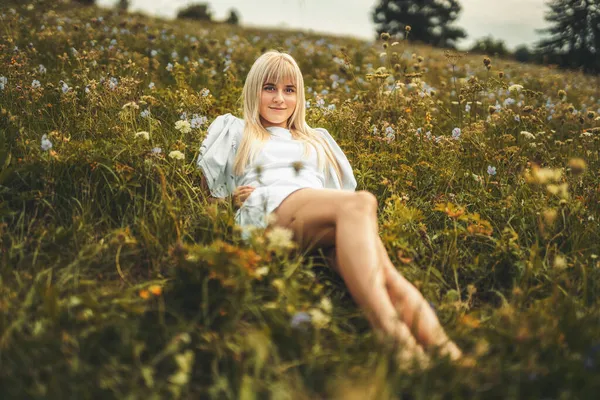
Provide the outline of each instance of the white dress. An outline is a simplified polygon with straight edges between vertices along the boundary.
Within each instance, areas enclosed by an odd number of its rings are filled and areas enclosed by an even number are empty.
[[[251,165],[247,166],[243,174],[239,177],[233,174],[233,165],[238,145],[243,137],[244,120],[229,114],[218,116],[209,127],[207,135],[201,145],[197,163],[205,175],[212,196],[222,198],[231,195],[236,187],[248,185],[256,188],[237,211],[235,215],[236,224],[242,227],[242,238],[247,239],[250,233],[249,226],[263,228],[267,227],[267,217],[291,193],[302,188],[328,188],[355,191],[357,183],[347,158],[330,134],[324,128],[315,128],[329,143],[341,169],[343,182],[339,181],[331,165],[325,174],[317,169],[317,153],[313,147],[309,146],[310,151],[308,159],[303,159],[304,143],[293,139],[289,130],[281,127],[271,127],[267,128],[271,136]],[[302,162],[302,168],[294,168],[294,162]],[[260,176],[256,167],[261,165]]]

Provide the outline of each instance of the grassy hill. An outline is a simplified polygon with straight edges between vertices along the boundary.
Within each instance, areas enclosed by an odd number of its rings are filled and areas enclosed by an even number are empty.
[[[158,20],[57,1],[14,1],[0,10],[0,396],[4,399],[43,398],[371,399],[456,398],[593,398],[599,392],[600,356],[599,305],[600,281],[600,83],[599,78],[503,60],[445,52],[393,38],[373,44],[337,37],[323,37],[296,32],[248,30],[227,25]],[[194,164],[209,122],[227,111],[242,117],[238,99],[247,71],[261,51],[274,48],[292,53],[305,75],[309,125],[327,128],[349,157],[360,188],[378,197],[380,234],[396,267],[426,295],[451,337],[478,363],[473,368],[460,368],[441,358],[426,371],[413,372],[399,364],[376,338],[339,277],[318,256],[309,257],[257,231],[249,245],[241,241],[230,204],[210,202],[199,187],[201,173]],[[301,311],[311,316],[308,324],[296,324]],[[190,122],[191,129],[178,129],[181,119]]]

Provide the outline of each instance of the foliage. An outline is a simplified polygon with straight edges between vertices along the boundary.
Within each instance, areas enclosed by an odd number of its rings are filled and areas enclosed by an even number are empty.
[[[457,40],[466,37],[466,33],[460,28],[450,26],[458,17],[461,7],[457,0],[447,0],[442,2],[435,0],[380,0],[376,5],[372,15],[378,37],[381,33],[386,32],[392,35],[399,34],[403,35],[408,25],[411,29],[411,37],[417,41],[439,47],[449,47],[454,48]]]
[[[177,19],[188,19],[204,21],[212,21],[212,12],[210,9],[208,4],[204,3],[200,3],[196,4],[191,4],[182,9],[177,12]]]
[[[581,68],[587,72],[600,72],[600,6],[596,0],[552,0],[546,4],[549,8],[545,19],[552,26],[539,31],[551,35],[539,41],[536,48],[544,55],[549,62],[556,63],[562,66],[573,68]]]
[[[231,9],[229,12],[229,15],[225,21],[226,23],[234,25],[238,25],[240,19],[238,13],[235,9]]]
[[[196,398],[357,399],[436,398],[594,398],[599,391],[600,243],[600,131],[598,82],[594,77],[495,58],[437,50],[384,36],[376,43],[295,32],[246,29],[234,25],[160,20],[57,1],[22,1],[0,11],[0,273],[0,398]],[[378,340],[342,282],[319,254],[302,254],[284,236],[255,230],[248,242],[243,241],[230,204],[212,202],[200,186],[201,173],[194,164],[210,121],[227,111],[241,116],[238,100],[247,71],[263,49],[287,49],[298,61],[305,75],[308,124],[327,128],[350,160],[360,189],[372,192],[378,199],[379,233],[393,263],[431,302],[448,333],[478,365],[465,369],[438,358],[428,370],[418,372],[398,363]]]
[[[492,56],[505,56],[508,54],[508,50],[506,49],[504,41],[500,39],[494,40],[494,38],[490,36],[478,39],[473,45],[469,51],[482,54],[486,54]]]

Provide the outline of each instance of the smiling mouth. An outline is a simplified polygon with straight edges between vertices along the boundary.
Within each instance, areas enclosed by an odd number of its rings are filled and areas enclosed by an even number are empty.
[[[282,111],[280,110],[284,110],[286,109],[278,108],[272,108],[271,106],[271,109],[276,110]]]

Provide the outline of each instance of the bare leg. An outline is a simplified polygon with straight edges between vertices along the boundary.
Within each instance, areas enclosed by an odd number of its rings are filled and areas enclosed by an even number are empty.
[[[427,302],[419,291],[397,271],[390,259],[383,243],[377,234],[379,265],[383,266],[384,272],[386,289],[390,299],[399,317],[408,327],[412,328],[412,333],[423,347],[439,346],[441,354],[449,354],[452,359],[456,360],[463,355],[454,342],[449,339],[441,326],[437,317]],[[336,272],[340,273],[338,250],[334,247],[327,252],[327,257],[331,266]]]
[[[371,201],[371,197],[365,197],[359,206],[349,207],[337,222],[335,235],[336,239],[337,258],[339,271],[354,299],[365,312],[372,326],[397,340],[401,346],[399,355],[403,362],[414,355],[420,363],[426,362],[427,358],[411,333],[409,327],[400,319],[388,293],[384,266],[381,262],[380,252],[378,242],[376,212],[376,201]]]
[[[411,328],[419,343],[427,348],[431,346],[439,346],[440,350],[443,354],[447,354],[454,360],[460,358],[462,354],[454,342],[450,340],[441,326],[437,317],[418,289],[417,289],[396,270],[388,255],[384,245],[379,236],[377,236],[379,252],[385,272],[387,290],[400,318]]]

